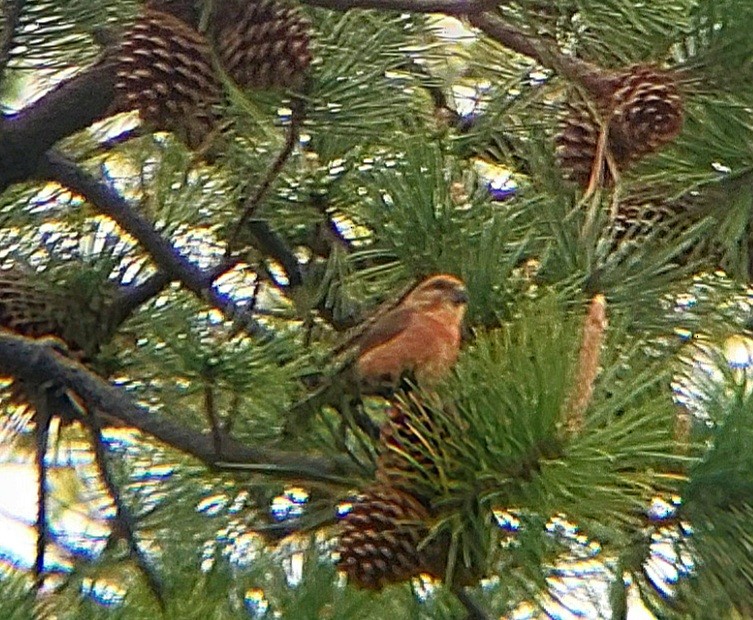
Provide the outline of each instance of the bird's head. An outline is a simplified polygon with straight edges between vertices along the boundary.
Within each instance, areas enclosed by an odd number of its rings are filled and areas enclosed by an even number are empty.
[[[417,285],[406,297],[404,301],[405,305],[424,311],[433,312],[439,311],[448,313],[461,320],[465,313],[469,299],[465,285],[459,278],[448,274],[439,274],[427,278]]]

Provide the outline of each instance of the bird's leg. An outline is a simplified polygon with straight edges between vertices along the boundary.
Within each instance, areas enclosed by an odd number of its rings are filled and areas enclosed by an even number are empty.
[[[364,409],[362,400],[358,398],[356,399],[351,399],[348,404],[349,416],[354,424],[369,437],[374,440],[378,439],[380,435],[380,426],[374,422],[372,418],[368,415]]]
[[[413,369],[407,369],[401,374],[398,385],[396,391],[399,391],[406,395],[410,394],[412,392],[416,389],[417,383]]]
[[[359,385],[355,396],[352,396],[346,404],[348,415],[351,426],[355,425],[369,437],[374,440],[378,439],[380,434],[380,428],[365,411],[363,407],[363,400],[360,387]]]

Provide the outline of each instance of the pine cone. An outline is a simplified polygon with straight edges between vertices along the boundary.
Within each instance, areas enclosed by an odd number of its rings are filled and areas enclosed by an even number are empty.
[[[29,268],[16,265],[10,268],[0,270],[0,327],[10,330],[24,336],[37,338],[49,336],[60,340],[60,351],[73,357],[82,358],[82,350],[72,332],[73,323],[69,318],[76,315],[68,298],[59,291],[52,290],[40,283],[39,275]],[[78,416],[78,408],[71,402],[63,389],[53,385],[48,387],[49,401],[54,410],[64,423],[69,423]],[[28,409],[31,403],[27,387],[21,381],[15,380],[10,388],[10,401],[17,405],[23,405]]]
[[[113,324],[107,319],[118,287],[107,279],[92,279],[92,274],[83,272],[70,265],[54,270],[55,277],[50,277],[49,271],[39,272],[26,263],[17,259],[11,267],[0,269],[0,327],[30,338],[45,338],[47,344],[60,354],[83,363],[92,362],[102,345],[113,336]],[[51,413],[56,414],[65,423],[77,419],[82,409],[68,396],[68,391],[61,386],[53,383],[43,386],[50,397]],[[10,400],[18,405],[31,406],[29,387],[36,392],[40,385],[29,386],[15,379],[10,389]],[[102,412],[106,426],[123,426],[120,421]]]
[[[428,533],[427,519],[428,514],[424,506],[410,494],[392,487],[385,486],[368,490],[355,502],[351,511],[342,520],[342,532],[337,549],[339,556],[338,565],[348,576],[350,580],[362,588],[379,589],[388,584],[407,580],[423,572],[422,557],[419,546]]]
[[[284,88],[296,89],[303,85],[311,59],[309,44],[310,23],[295,10],[288,8],[274,0],[232,0],[225,3],[212,20],[214,45],[219,62],[227,73],[240,87],[257,89]]]
[[[677,84],[672,74],[647,65],[636,65],[618,73],[605,73],[600,79],[590,76],[589,85],[594,99],[592,109],[583,102],[570,102],[555,142],[557,159],[565,177],[586,187],[590,179],[603,122],[607,122],[608,132],[607,151],[618,170],[624,170],[632,163],[657,150],[675,138],[682,128],[683,105]],[[601,175],[607,185],[613,182],[609,168],[604,161]],[[601,116],[601,124],[593,110]]]
[[[60,312],[60,304],[63,300],[57,299],[54,295],[44,291],[40,286],[34,284],[36,274],[18,267],[0,270],[0,326],[24,336],[35,338],[48,335],[63,337],[63,327],[57,316]]]
[[[613,225],[613,236],[616,242],[639,240],[651,234],[658,235],[662,238],[694,224],[705,215],[704,200],[699,194],[690,193],[674,198],[669,198],[670,189],[663,193],[661,188],[654,187],[649,192],[643,191],[628,195],[619,201]]]
[[[559,132],[555,140],[557,161],[566,179],[576,182],[583,187],[587,186],[591,175],[601,129],[599,123],[587,105],[583,102],[573,102],[568,105],[566,114],[563,118]],[[606,162],[602,162],[602,178],[609,183],[609,170]]]
[[[70,267],[58,270],[54,279],[49,276],[49,272],[39,272],[24,262],[17,261],[9,268],[0,269],[0,327],[31,338],[52,337],[62,341],[61,347],[80,359],[90,359],[112,334],[112,327],[106,317],[117,288],[110,280],[93,280],[86,274],[81,277]]]
[[[171,14],[146,8],[133,26],[125,35],[117,56],[116,111],[138,110],[143,121],[157,129],[175,132],[191,149],[201,147],[218,126],[218,116],[214,108],[221,102],[221,85],[213,69],[211,51],[204,37],[178,17]]]
[[[616,239],[621,240],[634,239],[644,237],[660,228],[668,230],[671,222],[678,214],[678,206],[672,203],[655,201],[625,199],[619,203],[613,228]]]
[[[683,104],[677,84],[672,74],[662,71],[655,67],[639,65],[626,70],[612,98],[612,112],[610,120],[610,141],[623,145],[631,160],[636,160],[655,151],[675,138],[681,132],[683,121]]]
[[[437,471],[431,454],[441,448],[436,445],[436,430],[425,408],[418,406],[412,406],[401,403],[391,407],[388,413],[389,419],[380,428],[380,442],[383,448],[378,458],[376,476],[377,480],[397,488],[410,489],[411,494],[420,495],[421,479]]]

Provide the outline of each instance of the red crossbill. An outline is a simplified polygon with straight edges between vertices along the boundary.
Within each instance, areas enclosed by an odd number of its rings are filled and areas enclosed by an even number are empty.
[[[429,277],[410,290],[396,306],[378,318],[354,341],[349,341],[346,350],[353,350],[353,363],[341,368],[338,380],[328,382],[291,410],[287,431],[300,426],[302,422],[323,406],[330,405],[339,408],[342,403],[342,390],[349,392],[354,389],[359,395],[389,393],[408,375],[422,387],[430,386],[447,375],[456,363],[461,341],[461,324],[467,308],[468,296],[462,281],[455,276],[441,274]],[[379,428],[355,409],[354,415],[359,426],[374,438],[379,437]]]
[[[410,374],[418,384],[424,386],[433,384],[448,374],[456,362],[461,341],[461,324],[467,308],[468,294],[462,281],[454,276],[440,273],[425,279],[407,294],[395,308],[376,321],[362,337],[358,343],[358,355],[356,365],[357,376],[363,387],[388,384],[396,385],[405,374]]]

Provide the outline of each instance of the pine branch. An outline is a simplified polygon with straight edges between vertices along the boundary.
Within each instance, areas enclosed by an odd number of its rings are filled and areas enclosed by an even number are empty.
[[[165,271],[158,271],[140,285],[124,287],[116,298],[112,305],[110,312],[109,323],[113,328],[122,324],[139,307],[156,296],[166,288],[173,280]]]
[[[467,612],[466,620],[490,620],[491,617],[468,592],[465,588],[458,587],[452,589],[455,595],[465,608]]]
[[[32,177],[45,153],[59,140],[88,127],[94,122],[104,117],[114,98],[115,69],[112,63],[103,61],[58,86],[41,98],[13,116],[3,117],[0,127],[0,193],[14,183],[24,181]]]
[[[383,11],[399,11],[415,13],[443,13],[449,15],[465,15],[480,12],[507,3],[496,0],[300,0],[305,4],[341,11],[347,11],[353,9],[371,9]]]
[[[0,331],[0,373],[14,377],[30,385],[39,385],[51,382],[78,395],[86,409],[114,418],[155,438],[177,450],[193,456],[211,467],[216,467],[218,462],[212,438],[166,416],[154,413],[134,403],[125,393],[109,384],[78,362],[64,357],[43,342],[23,337],[8,331]],[[329,459],[270,449],[249,446],[228,437],[223,442],[222,461],[236,469],[253,470],[288,479],[321,481],[349,484],[348,476],[355,473],[353,465],[345,459]]]
[[[15,34],[23,7],[26,0],[4,0],[3,5],[3,28],[0,34],[0,82],[2,81],[6,67],[10,58],[10,53],[12,49]]]
[[[44,575],[45,553],[49,535],[47,519],[47,472],[46,456],[47,451],[51,418],[46,395],[40,386],[38,396],[35,400],[36,418],[36,462],[37,484],[37,512],[35,528],[37,533],[36,550],[34,568],[35,588],[39,590],[43,587]]]
[[[40,168],[39,174],[49,180],[57,182],[86,199],[101,213],[110,217],[122,228],[137,239],[158,265],[171,277],[181,282],[187,289],[219,310],[230,320],[243,312],[243,308],[234,303],[231,299],[221,294],[213,287],[214,273],[203,271],[188,261],[144,218],[136,212],[118,192],[105,182],[97,180],[74,163],[59,154],[51,152],[44,159],[44,163]],[[252,336],[264,336],[268,333],[260,324],[245,319],[244,330]]]
[[[603,88],[605,70],[593,64],[561,52],[555,42],[530,36],[489,13],[469,14],[469,20],[472,25],[513,51],[531,58],[540,64],[580,84],[590,92],[600,92]]]
[[[149,587],[164,613],[166,607],[163,586],[147,558],[138,543],[135,530],[135,521],[128,507],[123,501],[120,491],[111,474],[108,462],[108,458],[102,438],[100,422],[97,415],[93,413],[86,417],[86,423],[89,429],[96,464],[101,478],[116,509],[114,520],[117,533],[125,538],[128,545],[130,554],[147,581]]]
[[[58,141],[89,126],[94,122],[106,116],[114,97],[115,70],[112,63],[103,61],[71,79],[64,82],[14,116],[3,118],[0,124],[0,193],[14,183],[22,182],[50,170],[50,161],[42,161],[47,151]],[[260,220],[252,220],[249,224],[249,229],[260,252],[280,263],[287,272],[288,280],[294,287],[302,282],[298,260],[282,239],[272,231],[268,224]],[[56,161],[53,167],[72,181],[78,177],[74,170],[75,166],[52,154],[51,158]],[[78,181],[91,188],[93,182],[84,183],[80,177]],[[128,133],[122,137],[127,140],[133,135]]]

